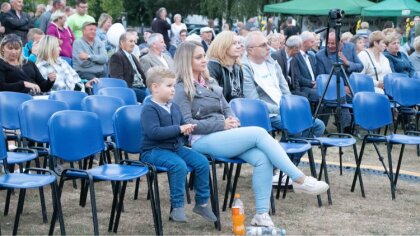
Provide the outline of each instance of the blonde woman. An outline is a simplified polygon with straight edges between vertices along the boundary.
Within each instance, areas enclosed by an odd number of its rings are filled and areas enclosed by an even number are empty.
[[[401,35],[396,33],[391,33],[385,37],[386,50],[384,54],[388,59],[389,60],[392,72],[398,73],[402,73],[408,75],[409,77],[413,77],[415,70],[410,61],[408,57],[405,53],[400,52],[400,41]]]
[[[106,49],[108,53],[109,52],[115,48],[108,42],[107,33],[112,24],[113,19],[109,14],[103,13],[99,16],[97,29],[96,36],[97,39],[104,43]]]
[[[208,61],[208,69],[211,77],[214,78],[223,89],[223,96],[229,101],[234,98],[243,97],[243,72],[240,63],[240,58],[242,49],[242,45],[239,37],[234,32],[228,31],[223,31],[216,36],[209,48],[207,52]]]
[[[266,36],[267,40],[270,50],[270,54],[276,52],[281,49],[284,48],[285,40],[285,36],[279,33],[272,33],[267,36],[267,37]]]
[[[2,40],[0,44],[0,91],[9,91],[34,94],[33,95],[49,91],[53,85],[56,77],[51,76],[44,79],[37,67],[34,63],[23,58],[22,51],[22,42],[20,37],[15,34],[7,34]]]
[[[174,23],[171,24],[171,44],[175,46],[176,48],[181,42],[180,35],[180,31],[183,30],[187,30],[187,28],[185,24],[180,20],[182,20],[182,16],[179,14],[175,14],[174,17]]]
[[[234,115],[222,92],[222,88],[218,86],[217,82],[209,76],[204,50],[201,44],[193,42],[183,42],[178,48],[175,59],[178,82],[175,88],[175,95],[174,102],[179,106],[185,122],[196,125],[190,137],[190,141],[193,149],[204,154],[222,156],[230,158],[237,157],[242,159],[254,167],[252,184],[256,203],[256,213],[251,221],[252,225],[271,227],[275,225],[268,214],[272,187],[272,178],[273,166],[282,170],[293,179],[294,191],[317,195],[326,191],[329,187],[326,183],[304,175],[291,161],[279,143],[269,135],[266,130],[256,127],[240,127],[240,122]]]
[[[45,79],[50,78],[54,78],[55,82],[50,91],[69,90],[73,90],[84,91],[84,86],[78,74],[70,66],[66,61],[59,56],[60,52],[60,48],[58,39],[52,36],[47,35],[42,38],[39,45],[39,50],[37,64],[36,64],[40,72]]]

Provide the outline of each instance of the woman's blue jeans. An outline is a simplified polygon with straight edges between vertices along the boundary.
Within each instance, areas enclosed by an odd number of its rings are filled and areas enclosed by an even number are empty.
[[[272,187],[273,166],[280,169],[292,178],[292,180],[296,180],[305,175],[290,161],[288,156],[279,143],[268,134],[266,130],[258,127],[243,127],[212,133],[204,136],[199,139],[191,147],[199,152],[211,155],[227,157],[232,158],[237,157],[254,166],[252,183],[256,204],[256,213],[265,213],[269,211],[270,198]]]

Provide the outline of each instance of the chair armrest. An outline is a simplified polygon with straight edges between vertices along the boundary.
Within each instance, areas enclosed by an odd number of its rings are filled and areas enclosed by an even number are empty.
[[[24,148],[18,147],[20,148],[17,148],[11,151],[14,152],[24,152],[29,153],[27,152],[33,153],[37,155],[38,155],[38,151],[36,149],[30,148]]]
[[[329,133],[331,134],[327,134],[326,137],[337,137],[342,138],[340,137],[347,138],[354,138],[352,135],[343,133]]]
[[[51,175],[57,176],[56,173],[51,170],[42,168],[36,168],[33,167],[25,169],[24,173],[27,174],[30,172],[28,171],[34,171],[38,172],[47,173]]]

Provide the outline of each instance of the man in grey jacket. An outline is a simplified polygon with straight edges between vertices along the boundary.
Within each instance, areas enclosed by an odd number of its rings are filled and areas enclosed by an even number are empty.
[[[106,66],[108,61],[108,57],[107,52],[103,43],[95,38],[96,36],[96,22],[85,22],[82,27],[83,34],[82,38],[76,40],[73,45],[72,58],[73,56],[73,67],[77,72],[82,79],[86,79],[88,80],[96,78],[107,77],[107,70]]]

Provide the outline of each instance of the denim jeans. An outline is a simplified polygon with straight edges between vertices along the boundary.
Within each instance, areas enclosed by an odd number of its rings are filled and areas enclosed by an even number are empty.
[[[182,146],[175,151],[157,148],[144,152],[141,157],[141,161],[155,165],[168,168],[169,183],[170,191],[171,204],[173,208],[179,208],[184,206],[185,183],[188,172],[187,165],[192,167],[195,173],[194,180],[194,190],[196,195],[195,198],[196,204],[202,205],[207,203],[210,195],[209,182],[209,163],[206,157],[196,151]]]
[[[146,91],[146,87],[142,88],[140,88],[132,87],[132,89],[135,93],[136,94],[137,102],[138,102],[142,103],[144,99],[147,95]]]
[[[218,156],[222,156],[230,158],[237,157],[245,161],[254,167],[252,183],[256,205],[256,213],[265,213],[269,211],[270,197],[272,189],[272,180],[273,166],[282,170],[290,176],[294,181],[305,175],[291,162],[291,161],[279,143],[268,134],[266,130],[258,127],[241,127],[209,134],[202,137],[193,143],[192,148],[202,153]]]

